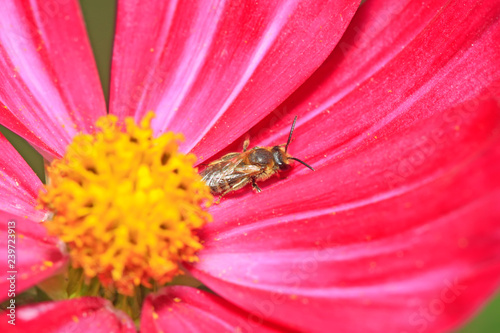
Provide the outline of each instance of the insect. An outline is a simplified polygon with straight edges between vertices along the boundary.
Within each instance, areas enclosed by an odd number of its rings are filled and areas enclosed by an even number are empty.
[[[217,202],[227,193],[238,190],[250,183],[256,192],[262,192],[256,182],[265,180],[269,178],[273,175],[291,168],[290,160],[294,160],[314,171],[314,169],[303,161],[291,156],[287,153],[287,149],[290,144],[297,118],[297,116],[295,116],[289,135],[287,143],[281,145],[270,147],[257,147],[247,150],[249,143],[249,138],[244,141],[242,153],[235,152],[230,153],[211,163],[200,173],[202,179],[210,188],[211,194],[221,194]]]

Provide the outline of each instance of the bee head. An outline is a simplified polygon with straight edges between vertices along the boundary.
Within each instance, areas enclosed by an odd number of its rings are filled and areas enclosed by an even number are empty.
[[[278,167],[280,171],[285,171],[291,168],[291,166],[288,160],[288,156],[289,157],[285,151],[285,148],[282,146],[273,146],[272,151],[274,162]]]
[[[273,156],[275,163],[279,166],[280,171],[284,171],[290,169],[290,164],[289,160],[294,160],[302,164],[310,169],[314,172],[314,169],[306,163],[298,159],[287,154],[287,150],[292,138],[292,136],[295,126],[297,119],[296,115],[292,124],[287,143],[283,146],[284,145],[272,147]]]

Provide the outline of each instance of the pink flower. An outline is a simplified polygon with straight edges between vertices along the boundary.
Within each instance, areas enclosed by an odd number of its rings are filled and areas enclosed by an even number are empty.
[[[119,1],[114,49],[109,112],[121,117],[132,116],[138,121],[151,109],[158,113],[152,124],[157,135],[166,131],[182,132],[187,138],[180,149],[195,153],[201,163],[240,149],[248,132],[253,146],[270,146],[285,142],[294,115],[299,115],[290,152],[315,167],[315,173],[297,165],[285,178],[262,183],[259,195],[248,189],[224,197],[221,203],[209,209],[215,221],[205,226],[200,236],[204,243],[197,264],[186,264],[186,269],[216,294],[184,286],[167,287],[147,297],[141,313],[141,332],[213,331],[410,332],[439,332],[454,329],[473,315],[497,289],[500,282],[500,175],[500,102],[500,8],[496,1],[402,1],[369,0],[358,8],[358,1],[209,2]],[[92,132],[95,120],[107,112],[77,2],[72,0],[8,1],[3,4],[0,13],[0,123],[26,139],[49,160],[60,157],[78,132]],[[42,183],[3,137],[0,141],[1,247],[7,254],[9,221],[16,221],[16,294],[52,276],[67,264],[69,258],[41,223],[45,213],[34,208]],[[26,331],[55,332],[72,329],[76,332],[135,331],[131,319],[101,298],[87,297],[15,308],[16,326]],[[11,286],[7,255],[0,262],[0,296],[6,301]],[[10,327],[5,317],[0,323],[3,332]]]

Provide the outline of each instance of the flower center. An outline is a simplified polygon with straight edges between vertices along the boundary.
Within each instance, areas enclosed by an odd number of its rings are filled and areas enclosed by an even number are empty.
[[[82,134],[75,137],[63,158],[53,161],[47,170],[50,181],[39,197],[43,207],[54,213],[53,218],[45,224],[51,235],[57,236],[67,244],[73,268],[79,268],[88,279],[97,278],[104,287],[113,289],[123,295],[132,296],[135,288],[141,285],[147,288],[165,284],[181,273],[180,262],[197,262],[196,252],[202,248],[195,231],[212,219],[207,210],[213,199],[193,165],[196,159],[195,155],[178,153],[178,142],[183,136],[170,132],[155,138],[149,124],[154,115],[151,111],[137,126],[131,118],[127,118],[124,125],[119,124],[116,117],[111,115],[99,119],[96,124],[98,131],[94,134]]]

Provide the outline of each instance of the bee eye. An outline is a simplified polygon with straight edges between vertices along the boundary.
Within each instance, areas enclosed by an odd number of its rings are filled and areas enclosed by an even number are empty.
[[[290,169],[290,165],[286,162],[284,160],[286,157],[280,148],[281,147],[276,146],[272,148],[273,154],[273,156],[275,164],[277,165],[280,171],[285,171],[289,169]]]

